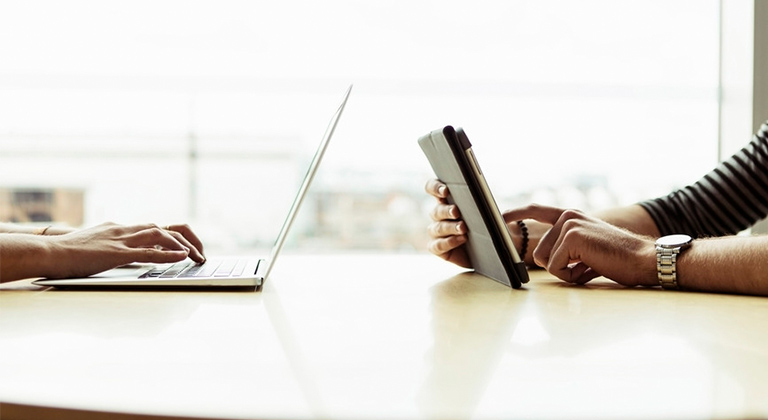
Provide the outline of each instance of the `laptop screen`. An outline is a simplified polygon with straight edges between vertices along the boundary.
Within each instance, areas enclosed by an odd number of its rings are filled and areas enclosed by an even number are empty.
[[[317,149],[291,207],[281,228],[271,252],[270,258],[267,262],[268,266],[263,278],[266,280],[284,244],[291,226],[295,219],[301,205],[313,180],[325,152],[349,97],[352,89],[352,85],[350,85],[346,92],[342,101],[329,123],[324,135]]]

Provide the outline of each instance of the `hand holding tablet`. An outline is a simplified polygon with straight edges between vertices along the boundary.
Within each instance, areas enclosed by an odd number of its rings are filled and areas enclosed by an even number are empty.
[[[511,236],[483,175],[468,138],[461,128],[455,129],[450,125],[442,129],[433,131],[418,140],[419,144],[427,157],[437,177],[448,186],[450,193],[449,201],[457,205],[467,226],[467,235],[466,252],[475,271],[508,286],[519,289],[523,283],[528,283],[528,273],[512,242]]]

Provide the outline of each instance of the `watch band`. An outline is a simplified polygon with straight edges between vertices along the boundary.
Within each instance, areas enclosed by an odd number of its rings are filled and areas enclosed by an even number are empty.
[[[677,261],[678,255],[690,245],[692,241],[691,237],[687,235],[670,235],[658,239],[656,242],[657,268],[657,275],[660,285],[665,289],[678,290],[679,286],[677,279]]]
[[[677,283],[676,260],[681,248],[677,247],[673,248],[668,248],[657,246],[657,273],[658,279],[662,288],[676,290],[680,288]]]

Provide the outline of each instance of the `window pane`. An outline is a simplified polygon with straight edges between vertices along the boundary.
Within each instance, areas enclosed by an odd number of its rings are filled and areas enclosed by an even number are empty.
[[[431,171],[415,141],[420,136],[448,124],[464,127],[502,208],[534,201],[588,210],[650,198],[699,178],[716,162],[717,121],[717,2],[695,0],[397,1],[133,1],[128,4],[85,0],[5,2],[0,18],[0,136],[0,188],[46,194],[75,192],[84,226],[103,222],[190,222],[213,250],[243,250],[270,246],[307,164],[347,84],[356,86],[292,238],[293,245],[309,249],[423,250],[430,201],[422,191]]]

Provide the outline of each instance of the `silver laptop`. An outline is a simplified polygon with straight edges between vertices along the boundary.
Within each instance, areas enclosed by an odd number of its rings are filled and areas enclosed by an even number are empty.
[[[334,114],[318,147],[268,258],[250,257],[207,257],[206,263],[198,264],[188,259],[179,263],[158,265],[134,264],[113,269],[85,278],[45,279],[34,280],[34,284],[66,289],[100,288],[147,289],[234,289],[259,290],[268,277],[283,246],[295,218],[312,182],[352,90],[352,85],[347,90],[340,105]]]

